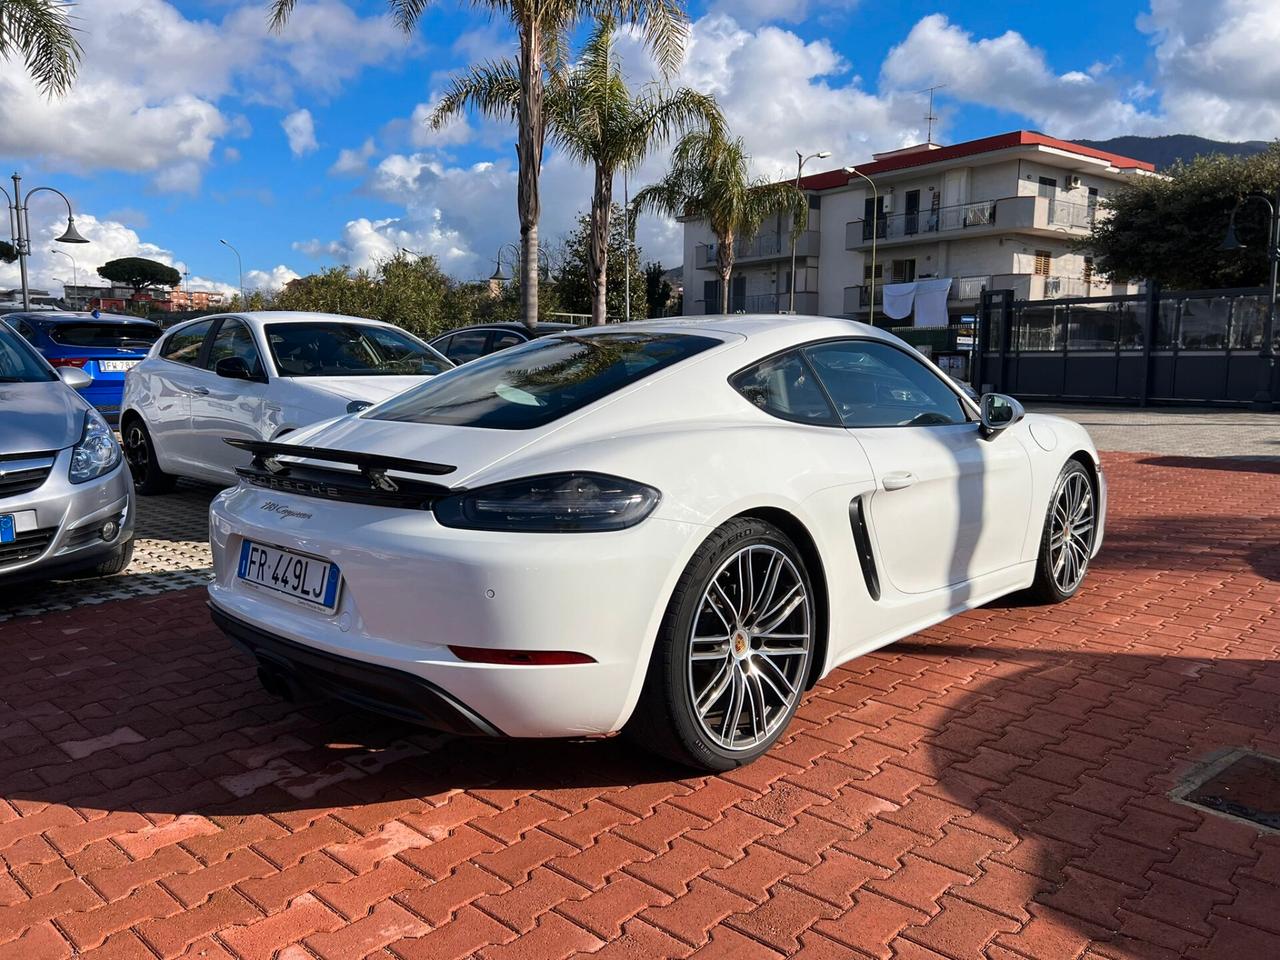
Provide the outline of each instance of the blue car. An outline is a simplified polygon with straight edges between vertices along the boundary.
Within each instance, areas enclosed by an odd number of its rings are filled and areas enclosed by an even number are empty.
[[[92,385],[80,391],[81,395],[110,422],[115,422],[119,415],[125,379],[128,370],[145,357],[163,331],[158,323],[133,317],[100,315],[96,317],[91,313],[69,312],[27,312],[6,314],[0,319],[28,341],[54,367],[77,367],[92,377]]]

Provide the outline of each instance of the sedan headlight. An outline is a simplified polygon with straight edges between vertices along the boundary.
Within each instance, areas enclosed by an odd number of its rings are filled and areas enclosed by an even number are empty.
[[[122,456],[121,450],[110,428],[97,411],[92,409],[86,412],[82,437],[73,450],[68,479],[73,483],[83,483],[101,476],[111,471],[120,463]]]
[[[660,501],[660,491],[641,483],[601,474],[576,472],[538,476],[490,485],[437,501],[433,508],[437,520],[445,526],[481,530],[537,532],[584,532],[620,530],[636,525],[652,513]]]

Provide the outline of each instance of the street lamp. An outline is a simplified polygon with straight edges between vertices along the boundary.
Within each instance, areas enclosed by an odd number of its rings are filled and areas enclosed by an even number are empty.
[[[238,265],[240,294],[241,298],[241,309],[246,310],[249,308],[244,286],[242,261],[239,251],[225,239],[220,239],[219,242],[232,250],[236,257]]]
[[[1,187],[0,193],[4,193],[8,202],[12,243],[19,259],[23,310],[30,310],[30,299],[28,279],[27,259],[30,254],[30,230],[28,206],[31,196],[42,191],[55,193],[65,201],[68,212],[67,227],[63,234],[55,238],[55,242],[72,243],[89,243],[76,229],[71,203],[65,194],[53,187],[45,186],[33,188],[23,195],[21,187],[21,176],[15,172],[12,176],[14,192],[12,196]]]
[[[870,185],[873,194],[871,244],[871,253],[869,303],[869,315],[868,322],[874,326],[874,302],[876,258],[876,242],[878,231],[879,206],[878,189],[872,179],[860,171],[854,166],[846,166],[843,171],[849,175],[858,175]]]
[[[1236,227],[1236,216],[1243,205],[1251,201],[1260,201],[1268,207],[1269,215],[1267,258],[1270,266],[1270,287],[1267,313],[1264,321],[1260,354],[1261,366],[1260,382],[1252,404],[1253,409],[1268,411],[1274,409],[1274,390],[1276,361],[1273,342],[1277,309],[1278,284],[1280,284],[1280,189],[1274,199],[1260,193],[1251,193],[1239,198],[1231,212],[1228,227],[1220,249],[1229,252],[1245,249],[1246,245],[1239,240]]]
[[[513,279],[503,272],[502,263],[503,253],[509,250],[514,273],[515,266],[519,263],[521,254],[520,248],[516,244],[508,242],[501,245],[498,249],[495,259],[495,270],[489,279],[491,283],[501,284]],[[550,267],[545,250],[539,248],[538,252],[540,276],[545,279],[550,277]]]
[[[797,233],[793,226],[791,241],[791,267],[789,289],[789,299],[788,314],[795,314],[795,306],[796,271],[797,259]],[[825,150],[806,156],[800,151],[796,151],[798,161],[795,185],[798,193],[801,189],[801,183],[803,168],[810,159],[824,159],[831,156],[830,152]]]
[[[78,266],[75,257],[65,251],[50,248],[49,252],[52,254],[66,256],[71,260],[73,267],[73,286],[78,287]]]

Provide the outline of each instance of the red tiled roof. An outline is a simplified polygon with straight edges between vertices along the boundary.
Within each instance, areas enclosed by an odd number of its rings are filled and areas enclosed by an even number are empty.
[[[1091,158],[1104,160],[1118,169],[1136,169],[1154,172],[1155,166],[1150,163],[1055,138],[1033,131],[1022,130],[978,139],[930,150],[898,154],[857,166],[858,170],[870,176],[933,163],[1023,146],[1045,146]],[[804,177],[801,182],[804,189],[820,190],[843,186],[850,177],[841,170],[832,170]]]

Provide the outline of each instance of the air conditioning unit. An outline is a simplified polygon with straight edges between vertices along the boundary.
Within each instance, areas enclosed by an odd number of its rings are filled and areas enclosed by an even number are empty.
[[[1068,175],[1065,179],[1065,190],[1070,191],[1080,188],[1081,184],[1081,178],[1076,175]]]
[[[893,207],[893,194],[892,190],[881,197],[881,203],[883,212],[888,213],[892,211]]]

